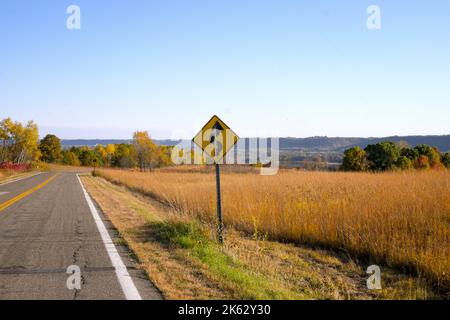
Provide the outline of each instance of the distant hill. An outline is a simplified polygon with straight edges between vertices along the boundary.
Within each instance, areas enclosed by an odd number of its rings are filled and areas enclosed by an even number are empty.
[[[436,147],[440,150],[444,152],[450,151],[450,135],[430,135],[426,136],[394,136],[378,138],[344,137],[320,137],[298,138],[286,137],[288,138],[280,138],[280,150],[287,150],[317,151],[324,152],[342,152],[346,149],[354,146],[358,146],[365,148],[368,144],[372,144],[384,141],[391,141],[396,142],[403,141],[407,143],[411,146],[415,146],[421,144],[425,144]],[[74,140],[62,140],[62,144],[63,148],[69,148],[73,146],[88,146],[92,147],[98,144],[104,145],[108,144],[131,143],[133,140],[117,140],[93,139],[91,140],[78,139]],[[155,140],[156,144],[172,146],[177,144],[180,140],[167,140]]]
[[[280,150],[293,150],[316,151],[336,151],[341,152],[353,146],[359,146],[364,148],[369,144],[380,143],[378,142],[387,141],[398,142],[403,141],[411,146],[415,146],[421,144],[425,144],[436,147],[442,151],[450,151],[450,135],[443,135],[439,136],[435,135],[431,135],[427,136],[395,136],[376,138],[343,137],[321,137],[299,138],[280,138]]]
[[[84,146],[93,147],[99,144],[104,145],[111,144],[132,143],[132,139],[122,139],[124,140],[118,139],[62,139],[61,142],[63,148],[77,147]],[[180,140],[172,140],[167,139],[163,140],[154,140],[157,144],[162,145],[173,146],[177,144]]]

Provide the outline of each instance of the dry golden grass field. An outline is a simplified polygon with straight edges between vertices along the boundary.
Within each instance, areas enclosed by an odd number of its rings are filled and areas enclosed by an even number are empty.
[[[441,171],[373,173],[309,172],[282,169],[276,176],[261,176],[252,171],[247,173],[224,170],[222,177],[223,211],[225,228],[230,227],[251,234],[267,236],[271,240],[304,244],[331,249],[343,250],[355,257],[415,274],[419,277],[426,279],[444,294],[450,293],[450,170]],[[212,226],[216,216],[215,178],[210,169],[171,169],[143,173],[139,172],[103,169],[96,172],[109,181],[150,196],[180,212]]]

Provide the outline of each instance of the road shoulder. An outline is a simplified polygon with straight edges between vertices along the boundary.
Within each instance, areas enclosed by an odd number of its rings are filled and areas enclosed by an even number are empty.
[[[139,263],[136,259],[136,257],[133,252],[129,249],[121,235],[117,230],[112,222],[105,215],[102,209],[92,196],[88,192],[89,196],[95,209],[113,244],[114,250],[108,249],[108,253],[111,254],[111,251],[116,251],[120,257],[120,264],[124,264],[126,268],[125,273],[120,272],[121,267],[116,265],[116,272],[121,274],[122,280],[118,280],[121,282],[123,290],[128,291],[133,291],[137,289],[136,294],[125,294],[130,299],[137,299],[138,296],[144,300],[160,300],[164,298],[161,293],[151,282],[144,271],[139,267]],[[128,276],[131,279],[133,290],[124,286],[123,282],[129,282]],[[82,185],[86,188],[86,180],[81,176]],[[117,265],[117,261],[112,264]]]

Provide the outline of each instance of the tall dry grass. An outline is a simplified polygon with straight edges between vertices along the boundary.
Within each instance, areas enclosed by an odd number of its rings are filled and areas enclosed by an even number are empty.
[[[292,241],[343,249],[357,256],[369,258],[373,262],[378,262],[411,270],[428,279],[440,289],[446,292],[450,291],[450,170],[421,172],[398,172],[378,174],[364,173],[341,173],[282,171],[276,176],[262,176],[255,174],[226,173],[222,175],[223,211],[225,224],[247,232],[259,231],[268,234],[270,238],[285,241]],[[213,174],[193,173],[189,171],[145,173],[115,170],[99,170],[100,175],[112,182],[125,185],[133,189],[153,196],[181,211],[205,221],[215,220],[215,179]]]

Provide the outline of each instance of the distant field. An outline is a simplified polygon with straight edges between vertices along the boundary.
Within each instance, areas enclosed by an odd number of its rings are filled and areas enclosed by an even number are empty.
[[[450,291],[450,171],[398,172],[378,174],[364,173],[344,173],[306,172],[291,170],[280,171],[277,176],[261,176],[251,171],[246,173],[224,170],[222,180],[224,224],[249,233],[267,234],[269,238],[274,240],[303,243],[344,250],[357,257],[368,259],[372,262],[395,267],[402,270],[411,271],[428,280],[443,292]],[[207,224],[215,221],[215,182],[213,174],[206,174],[211,170],[204,168],[197,170],[190,168],[169,169],[147,173],[103,169],[98,171],[100,175],[110,181],[149,195],[171,206],[181,212],[197,218]]]

